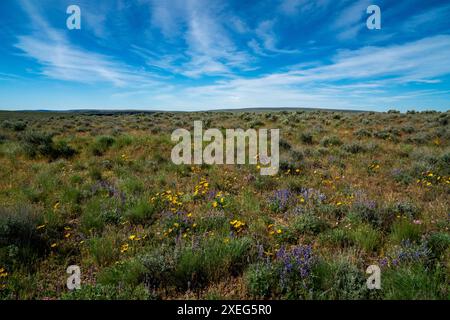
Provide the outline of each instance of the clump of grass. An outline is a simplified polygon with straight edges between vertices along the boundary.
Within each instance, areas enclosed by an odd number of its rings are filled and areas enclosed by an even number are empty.
[[[370,296],[366,284],[366,277],[363,271],[353,264],[347,256],[343,256],[334,260],[328,259],[320,259],[315,265],[313,269],[314,278],[314,299],[345,300],[366,299]]]
[[[320,234],[319,239],[321,243],[339,247],[344,248],[349,246],[353,244],[353,242],[348,231],[340,228],[333,228],[335,229],[331,229],[326,232]]]
[[[38,226],[43,225],[43,220],[41,215],[40,215],[30,207],[26,206],[19,206],[11,208],[0,208],[0,257],[2,262],[11,266],[20,266],[27,267],[32,266],[33,262],[48,251],[49,247],[49,241],[44,230],[39,230]]]
[[[416,241],[420,240],[422,230],[421,225],[415,224],[411,222],[404,218],[401,218],[393,223],[391,231],[391,239],[397,243],[400,243],[405,240]]]
[[[187,288],[202,287],[208,283],[217,281],[228,275],[237,274],[242,271],[247,262],[252,242],[249,238],[242,238],[230,239],[226,241],[222,238],[207,239],[200,243],[199,248],[185,247],[180,253],[179,259],[174,274],[177,287],[182,288]]]
[[[108,136],[100,136],[96,138],[94,142],[91,146],[91,153],[95,156],[101,156],[111,147],[112,147],[116,140],[114,137]]]
[[[327,136],[329,137],[324,137],[320,142],[320,143],[323,147],[338,146],[342,145],[343,143],[341,139],[337,136]]]
[[[118,248],[118,242],[116,238],[112,235],[108,236],[98,237],[91,238],[87,243],[89,253],[93,260],[93,262],[99,266],[104,266],[109,265],[115,262],[119,257],[120,252]]]
[[[391,300],[423,300],[448,299],[448,288],[444,273],[442,268],[430,269],[420,263],[403,266],[396,268],[384,270],[382,274],[382,286],[383,298]]]
[[[135,287],[143,283],[145,278],[146,269],[144,265],[140,259],[136,258],[131,259],[127,260],[106,268],[99,274],[97,278],[99,284],[106,285],[113,285],[117,287],[130,286]]]
[[[380,232],[369,225],[365,224],[356,227],[350,232],[349,237],[352,241],[355,244],[367,252],[370,253],[374,251],[379,247],[380,243]]]
[[[259,298],[269,298],[276,293],[277,287],[278,285],[277,280],[277,272],[273,264],[269,263],[263,263],[259,262],[261,263],[252,264],[247,270],[245,274],[245,278],[248,292],[254,297]]]
[[[147,200],[141,200],[125,212],[124,218],[134,224],[149,224],[153,222],[156,214],[160,209],[159,203],[152,203]]]

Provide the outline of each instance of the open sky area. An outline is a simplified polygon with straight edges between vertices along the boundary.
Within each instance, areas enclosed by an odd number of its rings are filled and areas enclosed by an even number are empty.
[[[308,107],[384,111],[389,109],[406,110],[449,110],[450,104],[450,1],[417,0],[399,1],[361,0],[356,1],[302,0],[219,1],[213,0],[39,0],[0,0],[0,110],[132,109],[182,111],[266,107]],[[81,30],[69,30],[66,25],[68,5],[78,5],[81,10]],[[381,8],[381,30],[368,30],[366,23],[368,18],[367,7],[374,4]]]

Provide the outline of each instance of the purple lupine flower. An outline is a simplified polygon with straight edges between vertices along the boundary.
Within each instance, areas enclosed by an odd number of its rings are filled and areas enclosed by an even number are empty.
[[[283,190],[277,190],[272,197],[269,198],[269,205],[271,209],[277,212],[282,212],[286,211],[289,205],[293,202],[294,198],[293,199],[293,194],[290,190],[286,189],[281,189]]]
[[[312,246],[304,246],[300,245],[288,250],[284,246],[279,249],[276,256],[281,263],[282,267],[280,278],[280,283],[282,287],[286,287],[290,279],[300,277],[301,280],[306,279],[309,275],[311,271],[313,261]]]

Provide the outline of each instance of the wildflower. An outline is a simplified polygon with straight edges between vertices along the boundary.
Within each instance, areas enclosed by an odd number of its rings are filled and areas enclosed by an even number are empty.
[[[281,234],[282,232],[281,228],[280,230],[279,228],[277,231],[277,234]]]
[[[9,275],[8,274],[3,267],[2,269],[1,267],[0,272],[0,278],[5,278]]]
[[[51,246],[51,248],[56,248],[57,247],[57,243],[52,243]]]
[[[40,225],[36,227],[36,230],[38,230],[42,229],[46,227],[45,223],[44,225]]]
[[[136,235],[130,235],[129,237],[129,241],[130,240],[132,241],[136,239]]]
[[[65,227],[64,228],[65,231],[70,231],[71,229],[71,228],[67,226]]]
[[[276,255],[277,259],[282,262],[283,267],[280,279],[280,284],[284,287],[289,283],[292,278],[299,277],[302,279],[306,279],[310,274],[314,259],[311,246],[297,246],[288,251],[284,246],[278,250]]]
[[[120,249],[121,254],[122,253],[126,253],[124,252],[128,251],[129,247],[128,243],[126,243],[122,245]]]
[[[187,216],[188,218],[192,217],[192,213],[188,213]]]
[[[231,221],[230,223],[237,232],[240,232],[245,226],[245,222],[241,221],[234,219],[236,220]]]
[[[172,225],[176,228],[180,227],[179,226],[179,223],[175,223]]]
[[[422,223],[422,221],[418,219],[416,220],[414,220],[413,223],[419,225],[423,224]]]
[[[64,236],[66,239],[70,237],[71,237],[71,233],[66,233]]]
[[[218,204],[215,200],[212,205],[214,209],[215,208],[219,205]]]

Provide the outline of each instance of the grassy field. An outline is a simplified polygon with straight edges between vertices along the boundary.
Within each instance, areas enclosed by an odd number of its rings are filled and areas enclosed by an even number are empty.
[[[450,261],[450,183],[449,112],[361,113],[314,111],[270,111],[261,112],[135,113],[36,113],[0,112],[0,299],[449,299]],[[206,128],[281,128],[280,152],[281,160],[280,173],[276,176],[261,176],[257,167],[248,165],[190,166],[173,164],[170,159],[172,131],[177,128],[192,129],[194,120],[203,120]],[[82,289],[70,293],[66,287],[66,267],[77,264],[81,269]],[[367,290],[365,268],[374,264],[381,267],[381,290]]]

